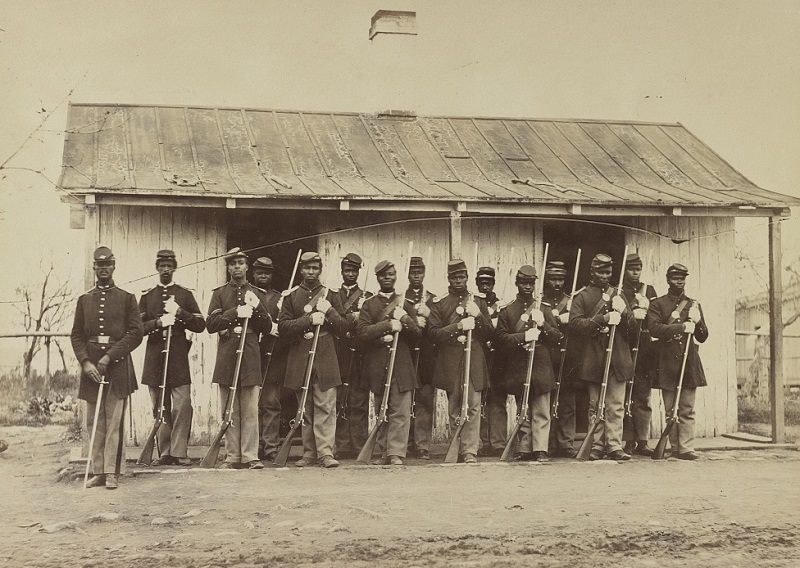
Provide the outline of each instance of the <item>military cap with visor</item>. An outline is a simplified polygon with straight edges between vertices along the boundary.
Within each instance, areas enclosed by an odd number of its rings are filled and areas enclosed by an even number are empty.
[[[533,281],[537,279],[537,275],[535,267],[531,265],[522,265],[518,270],[516,276],[516,281]]]
[[[161,249],[156,254],[156,263],[163,261],[171,261],[177,267],[176,255],[174,251],[167,249]]]
[[[351,252],[346,254],[341,260],[341,267],[344,268],[348,266],[351,266],[359,269],[363,266],[363,262],[360,256],[356,254]]]
[[[486,266],[478,268],[476,275],[476,280],[490,280],[495,281],[495,269],[491,267]]]
[[[685,276],[689,274],[688,268],[686,266],[679,263],[673,263],[667,270],[667,277],[674,275],[681,275]]]
[[[565,267],[564,262],[555,260],[551,261],[548,261],[545,270],[545,276],[566,276],[567,272]]]
[[[312,262],[317,262],[321,263],[322,261],[320,255],[316,252],[305,252],[301,255],[300,262],[301,266],[308,264]]]
[[[93,259],[95,263],[102,262],[112,262],[116,260],[110,248],[106,246],[101,245],[94,251],[93,255]]]
[[[590,265],[592,269],[611,268],[613,265],[613,260],[610,256],[606,254],[601,253],[594,256],[592,260]]]
[[[239,247],[234,247],[225,253],[225,262],[229,263],[238,258],[242,258],[247,261],[248,258],[244,251]]]
[[[253,262],[253,269],[269,270],[270,271],[274,270],[274,266],[272,260],[267,257],[260,257]]]
[[[640,258],[639,254],[634,252],[627,255],[626,260],[626,267],[633,267],[635,266],[642,267],[643,265],[642,259]]]
[[[410,260],[409,267],[410,268],[425,268],[425,265],[422,257],[416,256],[412,256]]]
[[[393,263],[387,260],[382,260],[377,263],[374,269],[375,274],[378,275],[395,266]]]
[[[448,276],[458,273],[463,272],[467,272],[467,268],[464,260],[458,259],[453,259],[448,261],[447,268],[447,272]]]

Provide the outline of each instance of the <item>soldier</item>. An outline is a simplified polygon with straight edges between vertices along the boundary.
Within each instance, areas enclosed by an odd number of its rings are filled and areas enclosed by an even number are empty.
[[[646,319],[647,326],[651,335],[657,339],[657,351],[658,367],[653,387],[661,389],[665,407],[669,413],[676,401],[676,394],[686,341],[691,341],[678,405],[678,423],[670,433],[670,442],[676,458],[693,461],[700,457],[693,450],[695,415],[694,408],[696,389],[707,384],[697,344],[706,342],[709,333],[699,302],[685,295],[685,283],[688,270],[684,265],[676,263],[668,268],[666,276],[669,289],[667,294],[658,298],[650,303]]]
[[[430,446],[435,408],[436,390],[433,384],[433,375],[435,364],[435,347],[427,331],[430,308],[434,295],[425,289],[424,284],[426,269],[422,257],[412,256],[410,260],[408,277],[409,285],[404,295],[412,304],[412,312],[422,333],[414,349],[415,362],[419,387],[412,396],[411,443],[414,457],[425,460],[430,460]]]
[[[655,369],[654,350],[645,319],[650,302],[658,296],[653,287],[640,281],[643,264],[638,253],[631,253],[626,259],[622,290],[623,295],[635,317],[640,323],[640,333],[632,347],[639,353],[635,358],[634,381],[631,394],[631,417],[626,414],[623,424],[623,437],[626,453],[648,456],[652,456],[653,450],[648,444],[652,411],[650,404],[651,388],[651,374]]]
[[[115,259],[109,247],[100,246],[93,253],[93,268],[97,282],[96,286],[79,297],[70,338],[75,355],[82,368],[78,397],[87,402],[87,416],[94,418],[98,401],[99,383],[106,381],[97,420],[94,446],[90,448],[93,476],[86,482],[86,488],[104,486],[108,489],[116,489],[125,463],[124,413],[128,396],[138,388],[130,354],[142,341],[143,327],[135,296],[116,287],[112,278],[115,267]]]
[[[360,256],[352,252],[345,255],[341,261],[342,286],[337,291],[331,291],[332,296],[331,301],[338,314],[346,321],[347,325],[344,335],[335,338],[336,351],[343,383],[337,390],[338,407],[336,429],[336,457],[355,457],[365,442],[368,435],[369,421],[369,386],[360,380],[361,354],[356,348],[356,326],[361,306],[364,300],[373,294],[362,291],[358,285],[358,279],[363,262]]]
[[[304,420],[302,425],[303,457],[294,464],[298,467],[306,467],[318,462],[325,468],[337,467],[339,463],[334,457],[337,388],[341,383],[340,372],[333,335],[343,336],[347,329],[347,323],[332,306],[331,300],[333,293],[327,290],[319,280],[322,269],[322,260],[316,252],[302,253],[300,261],[303,282],[284,297],[279,317],[279,334],[289,345],[285,387],[297,390],[297,399],[301,401],[306,369],[315,329],[319,325],[319,335],[305,409]]]
[[[278,339],[278,319],[281,294],[272,288],[274,269],[273,261],[267,257],[259,257],[253,264],[253,280],[261,301],[265,306],[273,322],[270,333],[261,335],[259,343],[262,360],[262,385],[259,400],[259,443],[258,456],[260,460],[273,461],[278,451],[281,408],[280,393],[286,368],[286,359],[288,351],[286,344]]]
[[[622,445],[622,426],[624,411],[625,384],[632,377],[633,369],[629,339],[634,338],[640,326],[625,301],[615,288],[609,285],[613,262],[610,256],[598,253],[591,261],[591,282],[574,297],[569,318],[569,333],[585,337],[581,369],[581,379],[587,383],[589,394],[589,423],[593,424],[603,380],[607,345],[611,326],[617,326],[611,352],[611,359],[605,399],[605,421],[598,427],[589,459],[592,461],[602,459],[604,455],[613,460],[629,460],[631,456],[624,452]]]
[[[499,457],[502,453],[506,443],[507,433],[507,423],[506,394],[500,390],[496,384],[502,378],[495,373],[496,354],[496,346],[494,340],[490,339],[486,344],[486,355],[489,372],[489,387],[485,390],[481,410],[480,441],[479,457]],[[475,281],[478,292],[486,300],[492,328],[496,329],[500,306],[500,301],[494,291],[495,285],[495,270],[491,267],[480,267],[477,272]],[[501,372],[503,366],[498,364],[496,370]]]
[[[579,353],[577,338],[567,341],[566,337],[569,319],[569,295],[563,291],[567,272],[563,262],[555,260],[548,262],[545,271],[541,309],[546,315],[549,310],[553,317],[562,336],[557,344],[550,345],[550,354],[554,374],[557,378],[561,372],[561,384],[558,403],[558,417],[552,419],[550,429],[549,454],[554,457],[574,458],[578,453],[573,446],[575,435],[577,374],[576,353]],[[562,351],[566,342],[568,351],[565,355],[562,370]]]
[[[421,334],[411,302],[395,292],[396,270],[391,262],[384,260],[376,265],[375,272],[380,288],[379,294],[364,301],[357,324],[357,338],[363,349],[364,360],[362,374],[374,396],[375,408],[380,409],[386,378],[391,347],[394,333],[399,333],[394,365],[389,392],[387,413],[388,423],[378,437],[377,444],[381,457],[374,461],[374,465],[402,465],[407,450],[409,435],[412,391],[418,386],[412,354],[413,348],[417,343]]]
[[[225,435],[226,458],[224,467],[235,469],[245,468],[260,469],[264,466],[258,458],[259,427],[258,420],[258,404],[262,377],[260,347],[258,341],[259,334],[269,334],[273,323],[264,303],[259,297],[260,291],[247,281],[248,260],[246,254],[237,246],[226,253],[225,260],[230,279],[226,284],[213,290],[207,322],[208,333],[218,333],[219,338],[217,355],[212,382],[218,384],[222,409],[227,408],[229,396],[235,396],[231,418],[232,422]],[[231,392],[241,336],[244,331],[245,320],[247,324],[236,395]]]
[[[170,345],[164,402],[166,422],[161,425],[157,434],[160,456],[152,465],[192,465],[187,453],[193,413],[191,401],[191,378],[189,366],[189,350],[192,342],[187,338],[186,330],[200,334],[205,328],[205,321],[191,290],[175,283],[172,278],[178,264],[173,250],[159,250],[156,255],[156,269],[159,275],[158,285],[144,291],[139,301],[139,308],[145,333],[148,337],[141,383],[148,386],[155,416],[158,416],[164,367],[164,352],[168,331],[171,326]]]
[[[536,341],[534,356],[529,403],[529,417],[521,429],[522,435],[519,446],[520,450],[514,456],[514,461],[550,461],[547,454],[550,424],[550,392],[556,387],[549,346],[558,346],[563,336],[558,329],[558,322],[552,311],[543,311],[535,307],[534,290],[537,277],[535,267],[525,264],[518,270],[515,283],[518,290],[517,298],[500,310],[497,327],[497,338],[501,345],[503,358],[506,362],[505,381],[506,388],[516,397],[519,405],[527,375],[527,365],[529,354],[528,343]]]
[[[459,457],[465,463],[477,463],[477,454],[479,439],[479,416],[482,391],[488,386],[488,371],[484,353],[484,343],[492,337],[493,332],[485,300],[468,292],[467,287],[468,272],[463,260],[455,259],[448,262],[447,268],[449,287],[447,296],[433,298],[429,322],[429,334],[437,347],[434,386],[447,392],[451,428],[455,429],[460,413],[462,396],[468,396],[468,415],[467,422],[462,431]],[[463,393],[466,333],[474,329],[471,345],[471,361],[468,392]]]

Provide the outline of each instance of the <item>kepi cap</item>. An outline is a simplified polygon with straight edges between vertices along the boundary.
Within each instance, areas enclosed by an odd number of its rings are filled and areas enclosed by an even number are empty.
[[[252,266],[254,270],[256,269],[269,270],[274,270],[274,266],[272,260],[267,257],[260,257],[255,260]]]
[[[242,249],[239,247],[234,247],[225,253],[225,262],[228,263],[232,261],[237,258],[244,258],[245,260],[249,259]]]
[[[476,281],[479,280],[486,279],[491,280],[495,280],[495,269],[491,267],[486,266],[478,268],[476,276]]]
[[[306,252],[301,255],[300,262],[301,266],[315,261],[321,263],[322,261],[320,255],[316,252]]]
[[[342,268],[349,266],[353,266],[360,269],[363,265],[363,262],[360,256],[356,254],[351,252],[346,254],[341,260],[341,264]]]
[[[93,254],[93,258],[94,262],[102,262],[115,261],[115,258],[110,248],[106,246],[101,245],[95,250]]]
[[[642,267],[643,263],[638,253],[632,253],[627,255],[626,260],[626,267],[637,266]]]
[[[590,265],[592,269],[608,268],[613,266],[613,260],[610,256],[606,254],[601,253],[594,256],[592,260]]]
[[[535,267],[531,265],[522,265],[518,270],[516,277],[516,281],[528,281],[537,279],[537,275]]]
[[[156,254],[156,263],[163,260],[167,260],[171,261],[177,265],[176,256],[174,251],[167,249],[161,249]]]
[[[467,268],[464,260],[458,259],[453,259],[448,261],[447,268],[447,272],[448,276],[461,272],[467,272]]]
[[[565,267],[564,262],[555,260],[551,261],[548,261],[545,271],[545,276],[566,276],[567,272]]]
[[[673,263],[667,270],[667,277],[676,274],[681,274],[685,276],[689,274],[688,268],[686,266],[679,263]]]
[[[374,269],[375,275],[379,275],[390,268],[394,267],[393,263],[387,260],[382,260],[377,263]]]
[[[416,256],[411,256],[409,264],[409,268],[425,268],[425,265],[422,257]]]

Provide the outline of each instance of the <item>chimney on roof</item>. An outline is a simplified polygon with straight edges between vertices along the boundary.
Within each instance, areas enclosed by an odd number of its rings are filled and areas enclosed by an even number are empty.
[[[369,32],[372,59],[371,74],[375,86],[376,110],[384,114],[393,114],[399,117],[409,118],[415,116],[418,108],[418,94],[421,90],[419,70],[417,63],[417,30],[416,11],[378,10],[372,17]],[[385,109],[403,109],[389,111]]]

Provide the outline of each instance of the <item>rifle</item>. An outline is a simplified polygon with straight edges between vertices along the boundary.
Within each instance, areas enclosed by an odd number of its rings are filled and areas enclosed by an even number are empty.
[[[100,410],[104,388],[107,383],[102,376],[99,383],[99,387],[91,434],[84,479],[84,486],[83,490],[85,491],[88,480],[92,459],[94,445],[95,441]]]
[[[377,420],[370,433],[357,458],[357,462],[365,465],[369,463],[379,434],[383,426],[388,423],[387,411],[392,377],[394,369],[400,332],[394,332],[392,343],[390,349],[390,356],[379,413]]]
[[[529,403],[529,399],[531,388],[536,341],[535,340],[526,345],[528,355],[526,373],[526,377],[523,389],[523,393],[519,411],[512,431],[509,436],[505,447],[501,456],[501,461],[513,461],[513,456],[517,453],[518,443],[518,437],[521,430],[528,419]],[[545,243],[545,248],[542,266],[542,275],[539,280],[537,296],[534,300],[537,310],[540,306],[543,289],[544,275],[549,249],[549,243]]]
[[[466,335],[465,348],[464,371],[464,380],[462,386],[462,400],[461,409],[456,430],[452,438],[443,463],[456,463],[458,458],[458,454],[460,447],[461,435],[464,427],[468,419],[468,393],[470,378],[471,356],[471,343],[473,330],[468,330]]]
[[[681,394],[687,360],[692,338],[692,334],[686,333],[686,344],[684,351],[679,379],[676,391],[675,400],[664,430],[653,452],[652,459],[656,460],[663,459],[670,432],[679,421],[678,414],[679,406],[679,402]]]
[[[238,384],[242,361],[249,318],[245,318],[241,333],[238,349],[233,381],[229,391],[226,411],[220,429],[210,445],[209,449],[200,463],[200,468],[216,468],[217,461],[222,440],[225,434],[232,423],[232,416],[236,391]]]
[[[288,459],[291,448],[293,437],[298,427],[302,425],[305,414],[305,407],[308,397],[308,392],[311,387],[311,380],[313,373],[313,368],[320,332],[322,324],[315,327],[311,348],[308,355],[306,371],[301,398],[296,416],[290,423],[290,429],[273,461],[273,465],[277,467],[284,467]],[[325,298],[327,294],[324,289],[320,298]]]
[[[595,436],[601,424],[605,424],[605,400],[607,391],[613,347],[616,329],[617,325],[611,325],[607,345],[602,384],[597,404],[594,421],[590,426],[586,436],[578,450],[577,459],[582,461],[586,461],[590,455]],[[628,248],[626,244],[624,251],[619,283],[618,293],[621,293]]]
[[[556,383],[556,387],[555,396],[552,403],[551,415],[553,419],[559,419],[558,411],[561,388],[569,336],[568,326],[561,346],[559,368]],[[572,286],[570,296],[567,302],[567,312],[570,312],[572,301],[576,293],[576,290],[581,253],[581,249],[579,248],[577,254]]]
[[[635,346],[632,350],[633,362],[633,374],[630,381],[627,382],[626,389],[626,395],[624,405],[625,411],[624,416],[631,418],[633,417],[632,410],[632,399],[634,382],[641,340],[643,323],[640,324],[636,339]],[[647,285],[642,283],[643,296],[647,291]],[[652,261],[652,249],[650,256]]]
[[[418,372],[419,362],[421,351],[420,347],[418,346],[414,348],[414,376],[416,380],[418,377]],[[412,390],[411,399],[410,418],[413,419],[415,418],[416,395],[416,388]]]
[[[157,435],[160,428],[166,421],[164,414],[165,410],[166,385],[167,381],[168,364],[172,333],[172,326],[168,326],[167,330],[166,345],[163,351],[164,355],[164,365],[161,384],[159,388],[161,389],[158,413],[154,423],[149,433],[140,455],[136,463],[140,464],[151,465],[154,444],[157,443]],[[159,456],[161,453],[161,448],[159,448]]]

